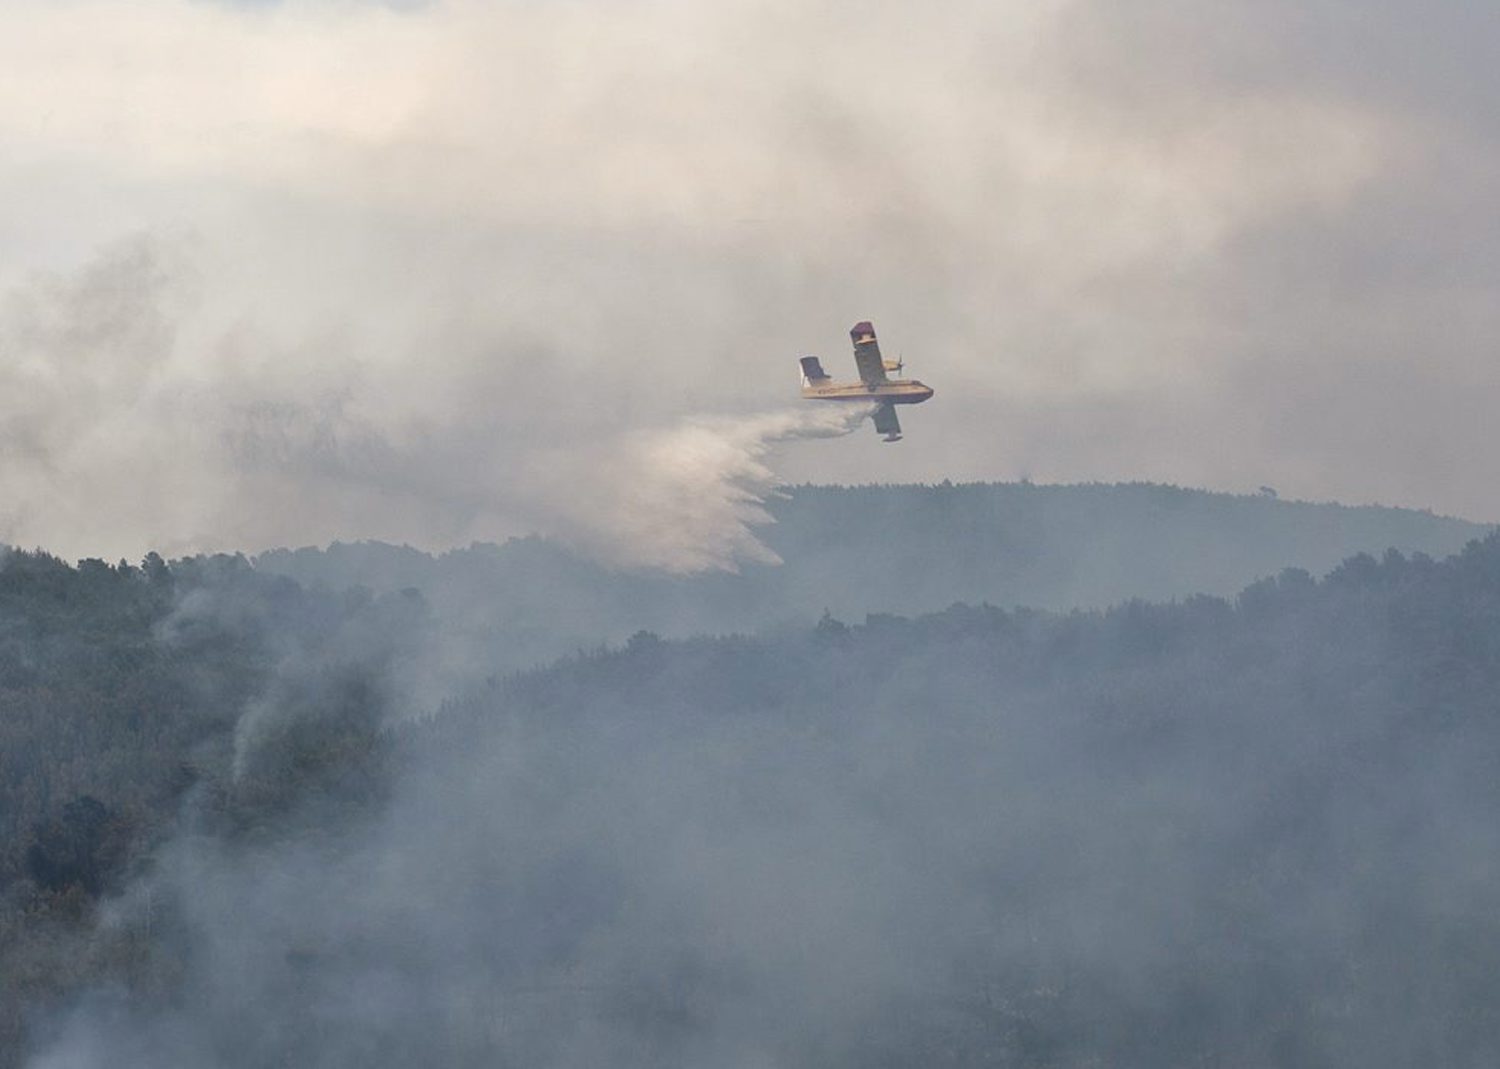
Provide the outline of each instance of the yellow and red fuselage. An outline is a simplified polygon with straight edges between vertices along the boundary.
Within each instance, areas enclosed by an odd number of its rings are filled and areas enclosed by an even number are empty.
[[[871,403],[913,404],[925,401],[933,396],[934,390],[917,380],[888,380],[883,383],[868,384],[860,382],[850,383],[839,383],[829,379],[818,381],[805,378],[801,393],[804,398],[841,401],[855,401]]]
[[[816,356],[801,357],[802,397],[809,399],[872,404],[871,415],[876,429],[887,442],[899,441],[902,436],[900,424],[894,409],[895,405],[921,403],[933,396],[934,391],[918,380],[891,379],[886,372],[902,370],[902,361],[887,361],[882,357],[873,326],[867,321],[860,321],[850,331],[860,382],[835,382],[827,373]]]

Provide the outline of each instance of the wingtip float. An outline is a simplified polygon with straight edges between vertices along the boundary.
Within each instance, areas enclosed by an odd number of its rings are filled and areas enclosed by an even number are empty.
[[[888,372],[900,373],[904,367],[903,360],[887,361],[882,356],[873,326],[869,321],[860,321],[850,330],[860,382],[856,383],[835,382],[823,369],[818,356],[801,357],[803,398],[810,399],[875,404],[873,418],[876,430],[886,442],[900,441],[902,434],[894,406],[900,404],[918,404],[933,396],[934,390],[916,379],[889,378]]]

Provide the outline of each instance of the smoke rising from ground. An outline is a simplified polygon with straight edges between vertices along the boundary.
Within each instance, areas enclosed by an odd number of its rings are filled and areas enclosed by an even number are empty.
[[[146,972],[169,983],[95,992],[38,1025],[36,1068],[233,1069],[271,1065],[745,1066],[1318,1064],[1335,1066],[1490,1065],[1495,1047],[1492,989],[1500,971],[1492,698],[1497,671],[1483,639],[1500,597],[1494,536],[1452,559],[1356,556],[1321,583],[1295,568],[1251,586],[1233,604],[1213,598],[1054,617],[961,605],[921,621],[882,615],[852,629],[833,621],[776,636],[667,643],[640,633],[624,647],[481,690],[399,736],[395,780],[372,795],[353,765],[280,764],[261,702],[251,704],[261,729],[239,755],[281,806],[248,806],[228,828],[211,779],[189,796],[179,828],[132,890],[103,904],[96,944],[117,949],[154,923]],[[339,695],[349,661],[377,650],[396,615],[334,614],[353,629],[293,626],[326,634],[276,665],[263,699],[314,722]],[[287,599],[246,569],[170,626],[242,617],[258,603],[322,613],[327,598]],[[374,657],[365,716],[384,704],[386,665]]]

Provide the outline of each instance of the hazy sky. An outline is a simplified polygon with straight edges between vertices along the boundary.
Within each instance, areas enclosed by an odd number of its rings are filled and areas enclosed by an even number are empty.
[[[676,472],[728,458],[712,499],[731,504],[746,469],[796,481],[1149,480],[1431,508],[1500,519],[1500,465],[1487,433],[1500,399],[1495,344],[1500,256],[1500,15],[1474,5],[1288,0],[872,3],[777,0],[529,0],[421,5],[10,0],[0,7],[0,539],[80,555],[246,548],[374,536],[440,546],[536,528],[612,530],[637,484],[677,476],[640,468],[677,442]],[[839,439],[764,445],[758,427],[786,428],[801,353],[817,352],[836,374],[852,373],[846,329],[864,317],[938,396],[903,415],[908,439],[886,447],[869,428]],[[701,427],[737,428],[705,451]]]

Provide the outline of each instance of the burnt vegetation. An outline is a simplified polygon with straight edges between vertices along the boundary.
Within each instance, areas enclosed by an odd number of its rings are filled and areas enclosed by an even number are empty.
[[[375,589],[308,576],[306,585],[239,557],[71,566],[43,553],[9,552],[0,569],[0,1065],[23,1065],[27,1050],[67,1050],[71,1024],[106,995],[130,1051],[176,1064],[564,1065],[590,1035],[615,1065],[714,1064],[753,1051],[782,1065],[1491,1065],[1500,1044],[1500,537],[1488,536],[1441,560],[1422,552],[1355,553],[1325,573],[1287,567],[1238,591],[1059,612],[965,601],[931,613],[811,614],[752,635],[668,639],[645,627],[535,671],[419,671],[454,633],[425,557]],[[506,629],[525,626],[523,608],[496,600],[490,612]]]

